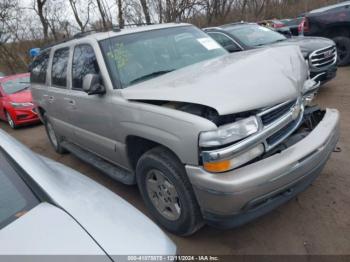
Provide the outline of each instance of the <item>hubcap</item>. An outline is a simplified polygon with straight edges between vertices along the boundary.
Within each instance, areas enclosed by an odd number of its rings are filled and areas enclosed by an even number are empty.
[[[158,170],[152,169],[147,173],[146,180],[146,186],[148,195],[151,200],[153,204],[161,215],[166,218],[170,220],[176,220],[180,217],[181,213],[181,208],[179,199],[178,194],[176,190],[174,185],[168,180],[162,172]]]
[[[56,148],[57,148],[58,144],[56,136],[53,128],[50,122],[48,122],[47,125],[48,134],[51,141]]]
[[[14,126],[14,122],[8,112],[6,114],[9,125],[13,128]]]

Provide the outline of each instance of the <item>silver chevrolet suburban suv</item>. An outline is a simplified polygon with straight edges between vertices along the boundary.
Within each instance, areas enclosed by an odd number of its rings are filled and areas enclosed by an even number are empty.
[[[117,180],[129,185],[137,184],[146,205],[157,222],[169,231],[179,235],[190,235],[206,223],[212,225],[225,228],[239,226],[272,210],[308,187],[319,174],[336,145],[339,135],[339,112],[334,109],[322,110],[311,103],[318,84],[309,78],[307,65],[299,49],[293,46],[261,49],[229,54],[204,32],[189,24],[163,24],[129,29],[79,35],[73,39],[44,49],[33,63],[31,73],[31,88],[37,111],[45,125],[50,142],[58,153],[70,152]]]

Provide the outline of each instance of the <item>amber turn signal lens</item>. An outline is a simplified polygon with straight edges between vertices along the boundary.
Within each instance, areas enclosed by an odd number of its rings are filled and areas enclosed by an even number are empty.
[[[214,162],[207,162],[203,164],[203,166],[206,171],[218,173],[219,172],[224,172],[229,170],[231,165],[229,160],[222,160],[224,161]]]

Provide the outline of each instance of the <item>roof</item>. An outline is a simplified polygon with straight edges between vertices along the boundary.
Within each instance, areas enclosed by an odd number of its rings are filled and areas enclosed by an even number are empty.
[[[344,2],[337,4],[327,6],[310,11],[310,13],[319,13],[331,10],[331,9],[344,6],[349,5],[350,5],[350,1],[344,1]]]
[[[111,31],[101,32],[94,32],[88,33],[87,31],[86,35],[79,37],[74,37],[70,39],[50,45],[42,49],[43,50],[56,46],[63,44],[66,44],[77,40],[90,38],[88,39],[94,39],[98,41],[117,36],[130,34],[149,31],[162,29],[179,27],[184,26],[189,26],[192,24],[182,23],[165,23],[163,24],[149,25],[136,27],[121,29],[117,31],[109,30]]]

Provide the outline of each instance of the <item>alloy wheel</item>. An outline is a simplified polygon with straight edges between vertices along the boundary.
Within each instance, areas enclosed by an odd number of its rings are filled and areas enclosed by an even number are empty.
[[[7,120],[9,124],[11,127],[12,128],[16,127],[15,126],[15,124],[13,120],[8,112],[6,112],[6,114]]]
[[[147,173],[146,180],[146,186],[148,195],[152,203],[156,208],[159,213],[165,218],[173,221],[178,219],[181,214],[181,207],[178,194],[175,187],[165,176],[160,170],[152,169]]]

